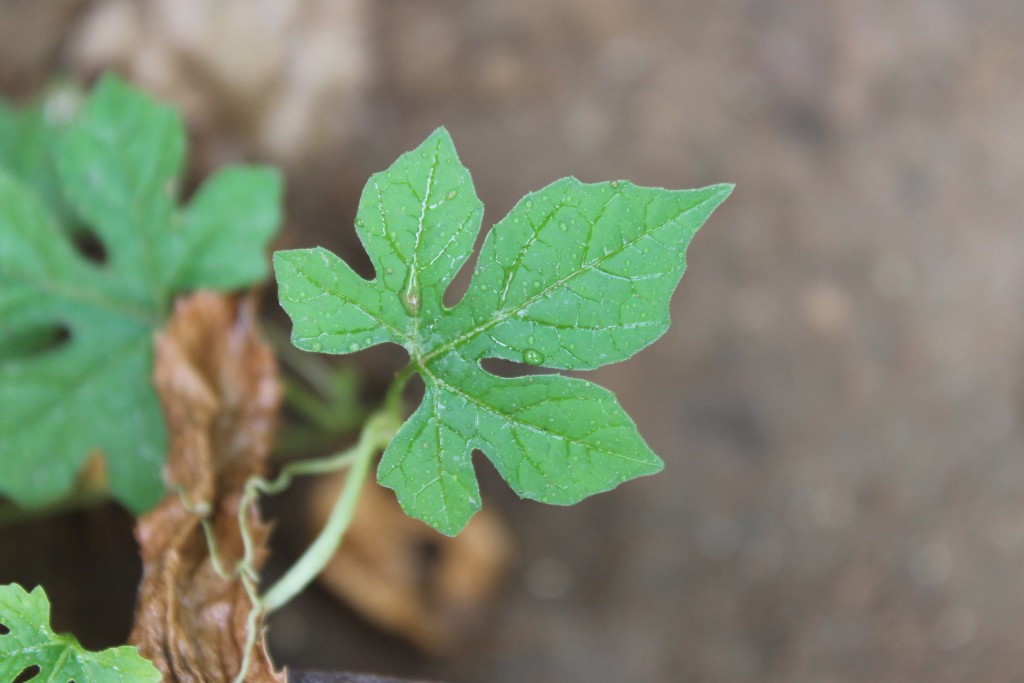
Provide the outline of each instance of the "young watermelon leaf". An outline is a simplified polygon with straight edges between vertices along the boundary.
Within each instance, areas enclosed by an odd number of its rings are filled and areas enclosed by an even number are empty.
[[[58,683],[159,683],[162,679],[160,672],[131,646],[123,646],[96,652],[86,651],[72,635],[58,635],[50,628],[50,604],[42,588],[38,587],[29,593],[16,584],[0,586],[0,634],[0,682],[6,683],[21,679],[21,674],[27,670],[39,670],[33,680],[43,680]]]
[[[281,303],[293,321],[292,343],[307,351],[344,354],[387,341],[404,346],[425,385],[424,399],[387,448],[378,469],[379,482],[393,489],[406,512],[451,536],[458,532],[481,505],[471,454],[475,448],[484,452],[519,496],[556,504],[570,504],[634,478],[659,471],[663,466],[610,392],[584,380],[555,375],[502,378],[481,369],[481,359],[498,358],[562,370],[585,370],[624,360],[660,337],[669,326],[669,300],[685,268],[685,250],[695,232],[732,190],[731,184],[681,191],[639,187],[623,181],[588,184],[567,177],[523,198],[486,236],[467,294],[451,309],[443,304],[444,291],[468,257],[480,228],[482,206],[444,128],[369,180],[359,205],[355,228],[375,267],[376,278],[367,282],[336,256],[320,248],[277,252],[274,259]]]
[[[113,494],[137,514],[154,505],[163,491],[160,470],[165,456],[166,434],[157,396],[151,384],[153,331],[163,323],[175,293],[201,288],[235,289],[260,281],[266,274],[264,248],[280,222],[280,179],[269,169],[228,168],[209,180],[186,208],[176,206],[177,179],[182,167],[186,135],[178,115],[112,77],[102,79],[76,119],[59,136],[53,148],[60,191],[77,220],[93,234],[105,255],[99,262],[80,253],[31,183],[0,167],[0,375],[0,493],[27,507],[51,503],[69,490],[83,462],[91,452],[103,453]]]

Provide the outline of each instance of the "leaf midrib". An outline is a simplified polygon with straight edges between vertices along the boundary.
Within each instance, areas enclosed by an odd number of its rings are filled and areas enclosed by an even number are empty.
[[[119,301],[108,297],[103,289],[93,289],[79,288],[72,290],[54,286],[52,282],[47,282],[40,280],[31,280],[26,283],[40,291],[57,299],[64,299],[71,303],[87,304],[97,308],[105,310],[119,317],[133,319],[152,329],[160,322],[158,308],[155,306],[150,309],[124,307],[118,305]],[[163,300],[167,297],[158,295],[157,300]]]

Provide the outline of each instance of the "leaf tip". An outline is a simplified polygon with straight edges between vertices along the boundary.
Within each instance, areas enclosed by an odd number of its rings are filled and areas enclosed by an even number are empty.
[[[445,138],[450,141],[451,137],[450,133],[446,126],[442,124],[437,127],[434,130],[428,138],[428,139],[441,138]]]
[[[271,260],[274,267],[275,271],[280,267],[287,263],[287,255],[290,250],[278,250],[273,252]]]
[[[708,188],[716,191],[716,194],[720,196],[722,200],[728,198],[732,193],[736,187],[735,183],[718,183],[720,184],[713,185]]]

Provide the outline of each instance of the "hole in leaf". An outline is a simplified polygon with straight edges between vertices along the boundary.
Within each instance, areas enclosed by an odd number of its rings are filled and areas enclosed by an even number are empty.
[[[425,385],[422,378],[419,373],[414,373],[410,378],[403,392],[403,398],[406,404],[414,409],[420,404],[423,399],[425,391]]]
[[[41,669],[38,665],[33,665],[23,670],[11,683],[26,683],[36,678],[36,676],[40,673]]]
[[[0,636],[6,635],[10,633],[10,629],[4,624],[0,621]]]
[[[519,377],[527,373],[527,367],[523,364],[503,359],[493,358],[485,358],[480,361],[481,367],[489,373],[500,377],[509,378]]]
[[[450,285],[444,292],[442,299],[443,303],[446,307],[451,308],[458,304],[464,297],[468,289],[470,276],[472,271],[468,267],[467,263],[457,274]]]
[[[108,255],[105,247],[93,232],[86,230],[77,230],[71,236],[74,245],[79,254],[87,260],[95,264],[100,265],[106,264],[108,259]]]
[[[0,335],[0,358],[23,358],[40,355],[54,351],[68,343],[71,337],[70,330],[66,325],[52,324],[19,330],[7,335]]]

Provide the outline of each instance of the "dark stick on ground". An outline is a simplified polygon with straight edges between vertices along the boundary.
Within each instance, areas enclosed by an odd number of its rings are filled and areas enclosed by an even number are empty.
[[[371,675],[348,673],[314,672],[295,671],[289,671],[288,683],[428,683],[424,681],[415,682],[404,679],[387,678]]]

